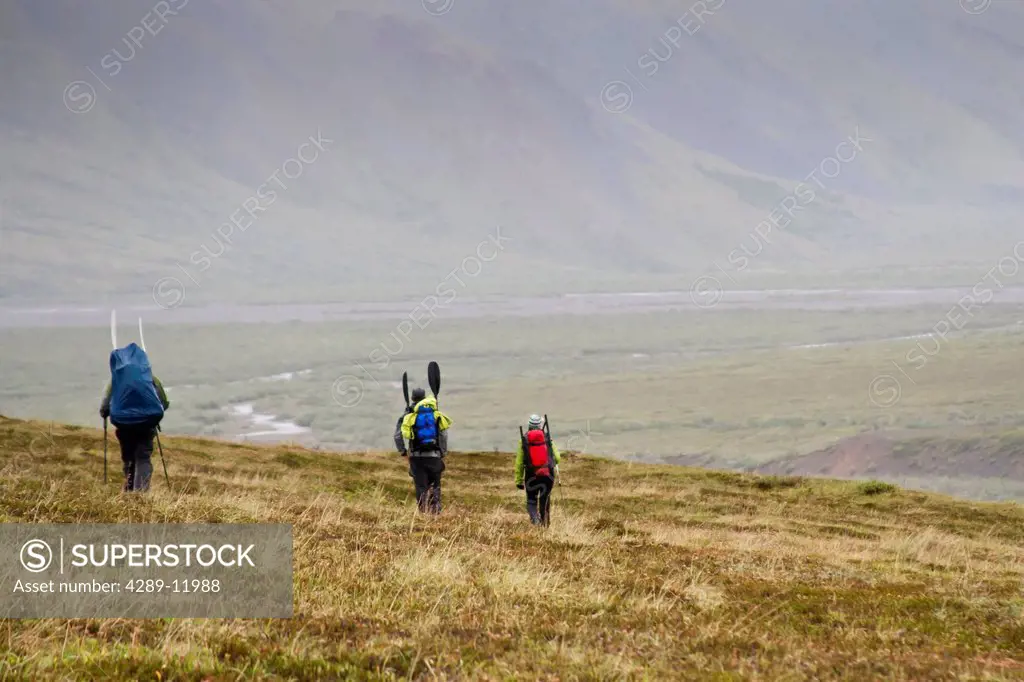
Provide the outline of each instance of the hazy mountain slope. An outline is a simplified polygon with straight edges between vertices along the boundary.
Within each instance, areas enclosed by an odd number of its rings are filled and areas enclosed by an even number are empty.
[[[27,295],[65,299],[119,293],[147,298],[155,280],[187,269],[200,283],[189,296],[258,298],[283,292],[312,296],[359,287],[376,291],[432,287],[500,225],[513,240],[487,271],[491,283],[522,281],[526,262],[534,279],[706,269],[743,243],[756,250],[752,231],[837,144],[858,130],[871,142],[755,261],[753,267],[855,267],[886,263],[981,262],[1004,255],[1014,245],[1024,177],[1021,101],[1024,88],[1024,9],[1007,2],[972,16],[952,2],[862,3],[728,0],[691,36],[677,27],[698,25],[691,10],[666,2],[454,3],[448,13],[433,17],[418,3],[283,3],[171,2],[181,11],[140,39],[141,48],[124,39],[151,8],[134,3],[31,2],[8,0],[0,8],[0,56],[5,97],[0,102],[0,198],[4,202],[0,296]],[[189,259],[204,247],[221,251],[211,234],[317,130],[334,142],[208,270],[200,273]],[[60,101],[66,84],[79,79],[95,88],[95,106],[75,116]],[[629,110],[613,115],[602,106],[602,87],[617,79],[634,90]]]
[[[538,61],[548,64],[576,94],[596,96],[604,82],[620,77],[632,86],[636,97],[629,113],[676,138],[754,171],[786,177],[801,177],[858,124],[886,146],[885,156],[853,167],[844,187],[878,197],[895,198],[899,191],[918,189],[928,198],[944,197],[948,188],[978,182],[977,167],[964,166],[971,159],[981,160],[995,181],[1000,173],[1019,171],[1024,140],[1021,133],[1024,38],[1020,32],[1024,9],[1012,3],[999,4],[981,15],[969,15],[956,3],[913,0],[896,5],[880,0],[852,4],[831,0],[821,2],[732,0],[704,3],[720,9],[697,20],[700,9],[672,2],[559,3],[538,18],[545,4],[536,0],[507,9],[498,17],[478,4],[466,32],[497,43],[502,33],[525,34],[533,23],[554,37],[540,47],[535,43],[502,41],[511,56],[544,50]],[[674,23],[695,33],[674,37],[669,33]],[[443,16],[446,23],[470,13],[468,9]],[[566,5],[587,19],[575,23]],[[516,13],[521,25],[506,29]],[[948,187],[933,184],[939,178],[948,178]],[[590,47],[582,61],[581,41]]]

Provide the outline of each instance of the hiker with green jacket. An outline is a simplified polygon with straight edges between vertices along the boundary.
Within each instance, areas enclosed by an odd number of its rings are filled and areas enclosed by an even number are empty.
[[[119,443],[125,479],[121,492],[139,491],[144,492],[149,490],[152,471],[151,461],[157,426],[144,425],[136,426],[115,425],[115,434]],[[106,421],[110,416],[111,408],[112,382],[107,382],[100,409],[100,416]],[[157,396],[165,411],[169,408],[170,404],[163,386],[154,373],[152,377],[152,384],[156,391]]]
[[[445,466],[444,459],[448,451],[447,431],[452,420],[438,409],[436,397],[427,397],[424,389],[417,388],[412,391],[412,407],[401,420],[395,434],[395,444],[400,454],[409,458],[410,473],[414,481],[419,510],[424,513],[441,514],[441,479]]]
[[[550,519],[550,496],[558,475],[558,465],[560,461],[560,454],[557,448],[552,442],[544,420],[539,415],[535,414],[529,418],[528,429],[521,437],[515,462],[515,482],[518,489],[526,491],[528,513],[533,524],[548,526]]]

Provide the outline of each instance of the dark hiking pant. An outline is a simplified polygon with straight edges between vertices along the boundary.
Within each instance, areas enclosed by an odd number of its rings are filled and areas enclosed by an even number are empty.
[[[551,477],[538,476],[527,480],[525,484],[527,499],[527,508],[532,524],[549,526],[550,516],[550,499],[554,482]]]
[[[152,471],[151,459],[156,431],[151,427],[118,427],[115,433],[119,442],[125,480],[122,492],[135,491],[145,492],[149,490]]]
[[[442,458],[435,456],[418,456],[414,453],[410,453],[409,459],[410,469],[415,485],[418,506],[420,511],[425,513],[440,514],[442,508],[441,499],[441,480],[445,465]]]

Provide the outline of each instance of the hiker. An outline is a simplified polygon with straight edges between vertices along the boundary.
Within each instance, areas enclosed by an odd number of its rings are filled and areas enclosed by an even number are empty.
[[[126,347],[112,351],[110,359],[111,381],[107,383],[100,409],[100,416],[105,420],[109,419],[115,427],[115,434],[119,442],[125,479],[121,492],[144,492],[149,490],[152,471],[151,460],[156,433],[165,411],[171,406],[160,380],[152,373],[148,358],[144,350],[132,343]]]
[[[546,421],[535,413],[529,418],[528,429],[524,435],[520,428],[521,437],[515,464],[515,477],[516,487],[521,490],[525,489],[527,498],[527,510],[532,524],[548,526],[550,519],[550,496],[558,474],[557,466],[560,462],[560,453],[551,441]]]
[[[452,421],[437,408],[436,397],[427,397],[423,388],[417,388],[412,391],[412,404],[400,421],[395,437],[395,443],[401,456],[409,458],[410,474],[414,479],[418,508],[422,513],[441,514],[441,480],[445,466],[444,459],[447,454],[447,431]]]

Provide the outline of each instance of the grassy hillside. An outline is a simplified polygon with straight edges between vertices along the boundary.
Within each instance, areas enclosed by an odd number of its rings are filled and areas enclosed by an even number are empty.
[[[295,524],[295,618],[288,620],[48,620],[3,622],[0,676],[6,679],[424,679],[915,679],[960,678],[1019,679],[1024,672],[1024,512],[1016,505],[975,504],[877,485],[742,475],[578,457],[565,462],[550,529],[531,528],[512,482],[510,454],[453,452],[448,465],[443,517],[424,519],[413,511],[410,480],[400,459],[377,453],[342,455],[283,446],[262,448],[185,438],[165,438],[173,492],[159,479],[148,497],[126,497],[102,482],[102,438],[97,431],[0,418],[0,520],[7,522],[283,522]]]

